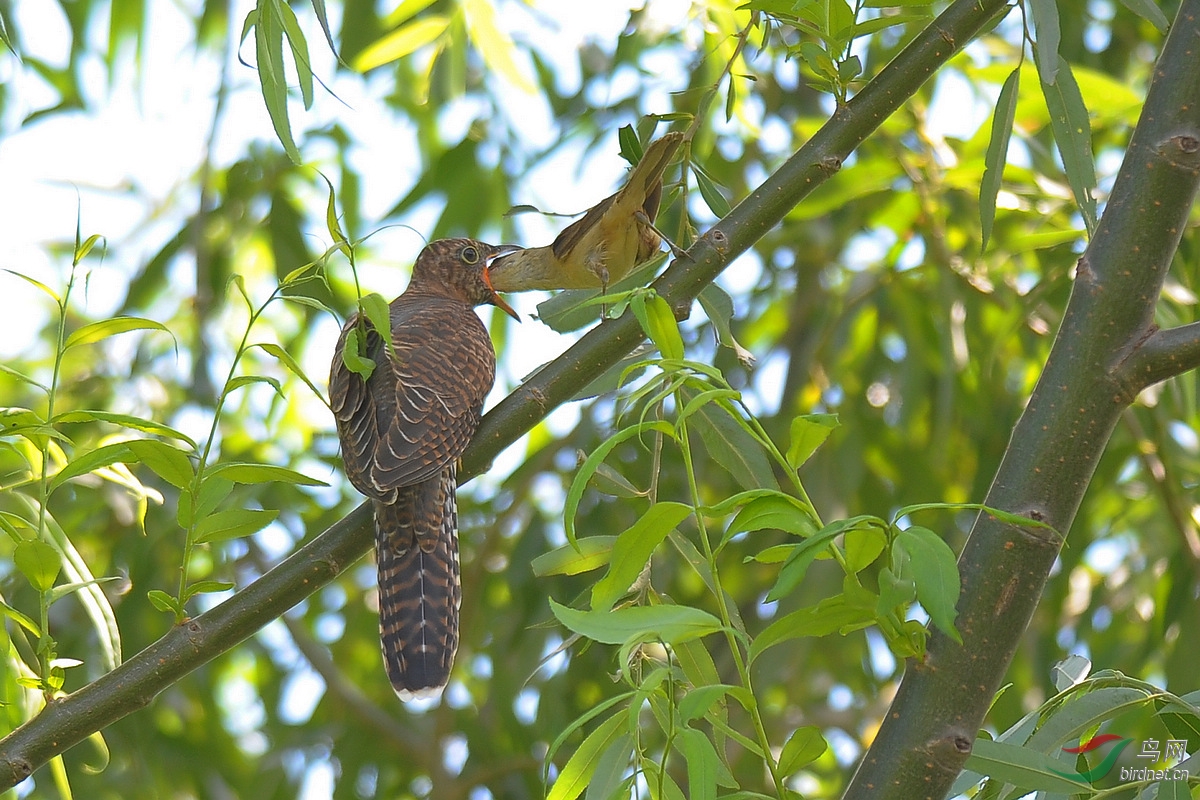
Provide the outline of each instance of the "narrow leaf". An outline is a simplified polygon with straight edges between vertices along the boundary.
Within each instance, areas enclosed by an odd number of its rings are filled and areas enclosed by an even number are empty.
[[[574,575],[596,569],[608,563],[613,544],[618,537],[612,536],[594,536],[577,539],[576,545],[566,544],[538,556],[531,561],[531,567],[535,575],[542,577],[552,575]]]
[[[692,163],[693,171],[697,179],[697,184],[703,200],[713,214],[718,218],[722,218],[728,215],[731,209],[728,202],[718,189],[716,183],[703,171],[697,165]]]
[[[1020,67],[1012,71],[1003,84],[993,115],[991,135],[985,157],[985,170],[980,186],[980,213],[982,232],[981,252],[985,251],[992,232],[995,217],[996,201],[1001,185],[1008,147],[1012,133],[1019,90]]]
[[[86,324],[75,331],[67,339],[65,345],[67,349],[79,345],[90,344],[115,335],[135,330],[158,330],[170,333],[167,327],[158,322],[138,317],[122,316]]]
[[[679,744],[686,761],[688,778],[689,800],[715,800],[717,787],[717,771],[718,757],[716,751],[708,737],[702,732],[693,728],[686,727],[678,731]]]
[[[144,464],[164,480],[177,488],[188,487],[195,475],[191,460],[187,453],[164,442],[148,439],[130,440],[126,445],[139,461]]]
[[[930,529],[919,526],[913,526],[896,534],[895,547],[905,552],[908,558],[905,572],[916,582],[918,599],[938,628],[957,642],[962,640],[954,626],[957,604],[961,587],[955,556],[949,545]]]
[[[214,477],[219,476],[227,480],[244,484],[254,484],[276,481],[306,486],[328,486],[326,482],[307,476],[294,470],[274,465],[237,462],[231,462],[218,465],[207,473]]]
[[[364,49],[353,61],[354,69],[364,72],[400,59],[433,42],[446,33],[450,20],[446,16],[430,15],[403,26],[385,35]]]
[[[1154,0],[1121,0],[1122,4],[1131,11],[1152,23],[1159,33],[1164,34],[1168,33],[1169,21],[1165,15]]]
[[[1041,84],[1050,117],[1052,132],[1064,164],[1066,176],[1089,233],[1096,229],[1096,201],[1092,194],[1096,184],[1095,164],[1092,151],[1090,121],[1078,86],[1068,63],[1060,58],[1058,78],[1053,85]]]
[[[600,757],[622,734],[624,727],[624,715],[616,712],[590,733],[564,766],[546,796],[546,800],[573,800],[579,796],[589,784],[599,765]]]
[[[216,512],[200,520],[193,532],[194,541],[198,543],[208,543],[239,538],[253,534],[265,527],[275,520],[280,512],[276,510],[233,509],[225,511]]]
[[[1052,85],[1056,83],[1060,62],[1059,56],[1060,24],[1056,0],[1029,0],[1036,37],[1034,44],[1040,79],[1043,84]]]
[[[179,430],[156,421],[135,416],[94,409],[81,409],[58,414],[50,421],[54,424],[61,424],[101,421],[145,432],[168,437],[184,442],[195,450],[196,442]]]
[[[593,611],[608,611],[618,599],[626,593],[642,571],[657,547],[676,526],[693,512],[690,506],[673,502],[661,502],[655,504],[633,525],[619,535],[612,549],[608,573],[592,587],[591,606]]]
[[[606,612],[581,611],[564,606],[550,599],[551,610],[564,626],[576,633],[604,644],[623,644],[633,639],[650,640],[661,640],[670,644],[699,638],[723,629],[720,620],[703,610],[685,606],[666,605],[628,607]]]

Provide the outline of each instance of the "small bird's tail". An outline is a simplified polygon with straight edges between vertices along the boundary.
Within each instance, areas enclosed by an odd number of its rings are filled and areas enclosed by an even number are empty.
[[[380,634],[385,668],[396,693],[403,701],[434,697],[446,686],[458,644],[460,593],[454,468],[451,464],[442,474],[422,483],[400,489],[395,503],[375,502],[379,598]]]

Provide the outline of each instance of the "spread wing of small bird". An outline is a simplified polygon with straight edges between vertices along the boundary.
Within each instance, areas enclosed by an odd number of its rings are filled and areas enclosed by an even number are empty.
[[[397,694],[405,700],[436,695],[446,684],[458,645],[458,611],[461,598],[458,558],[456,499],[456,464],[475,430],[495,375],[495,355],[489,335],[472,308],[481,303],[492,303],[515,315],[488,283],[487,266],[499,253],[511,250],[461,238],[433,242],[419,254],[408,289],[390,304],[390,351],[381,333],[366,323],[365,356],[376,364],[368,379],[348,368],[343,357],[349,332],[361,324],[355,315],[344,326],[330,372],[330,395],[347,475],[353,485],[374,502],[381,640],[386,671]]]
[[[661,202],[663,173],[686,136],[681,132],[671,132],[651,143],[621,189],[587,211],[584,216],[563,230],[550,245],[525,249],[498,259],[490,269],[491,282],[497,291],[523,291],[535,289],[563,289],[604,288],[616,282],[658,252],[662,239],[653,226]]]

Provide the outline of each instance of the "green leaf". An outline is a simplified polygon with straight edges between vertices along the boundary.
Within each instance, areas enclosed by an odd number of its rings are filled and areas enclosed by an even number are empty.
[[[653,431],[673,436],[674,431],[671,425],[664,421],[643,422],[621,430],[611,436],[591,453],[580,467],[568,490],[563,512],[564,518],[564,531],[569,542],[574,546],[576,542],[575,519],[579,503],[593,473],[617,445],[631,438]]]
[[[186,530],[190,529],[196,519],[205,517],[212,513],[216,508],[231,492],[235,482],[209,474],[204,477],[199,490],[199,503],[195,502],[190,487],[185,487],[180,494],[179,505],[177,512],[177,520],[182,528]]]
[[[803,579],[811,563],[827,549],[841,533],[863,527],[882,527],[883,522],[874,516],[861,515],[851,518],[830,523],[795,547],[781,568],[776,583],[765,597],[768,602],[778,600],[791,593]]]
[[[700,609],[678,605],[636,606],[607,611],[581,611],[561,605],[550,598],[551,609],[562,624],[572,631],[600,643],[618,645],[633,640],[661,640],[669,644],[693,640],[723,629],[719,619]]]
[[[538,88],[518,67],[514,57],[516,47],[511,38],[505,30],[496,24],[496,8],[490,0],[463,0],[462,6],[469,29],[472,42],[482,55],[484,62],[491,71],[499,75],[514,87],[529,95],[538,94]]]
[[[230,394],[237,389],[244,386],[262,383],[270,385],[280,397],[286,400],[286,396],[278,380],[269,376],[246,375],[232,377],[226,384],[225,389],[225,394]]]
[[[200,519],[192,532],[195,543],[209,543],[239,538],[253,534],[265,527],[275,520],[279,514],[278,510],[234,509],[213,513]]]
[[[805,726],[795,730],[784,745],[781,751],[778,763],[779,767],[779,775],[784,777],[789,776],[816,760],[828,749],[828,745],[820,731],[816,726]]]
[[[94,234],[90,236],[82,242],[78,242],[78,233],[75,250],[73,254],[73,265],[77,265],[82,262],[94,247],[96,243],[102,239],[101,234]]]
[[[1096,185],[1095,165],[1092,151],[1090,121],[1083,99],[1068,62],[1060,57],[1058,78],[1053,85],[1042,82],[1042,89],[1050,116],[1052,133],[1062,158],[1067,179],[1089,233],[1094,232],[1096,225],[1096,201],[1093,195]]]
[[[702,406],[691,418],[691,424],[700,435],[706,450],[713,460],[730,473],[744,489],[768,488],[778,490],[779,486],[771,464],[760,441],[747,430],[748,424],[742,416],[725,403],[709,403]],[[693,390],[681,389],[679,394],[689,401],[697,396]]]
[[[341,356],[344,364],[348,370],[362,377],[364,381],[370,378],[376,366],[374,361],[361,355],[364,343],[360,329],[356,326],[350,328],[346,333],[343,350]]]
[[[243,41],[249,29],[253,26],[257,58],[257,69],[261,90],[267,110],[278,139],[292,162],[298,164],[302,161],[292,135],[287,108],[287,82],[284,68],[282,47],[283,27],[276,8],[278,0],[259,0],[256,9],[249,14],[243,28]]]
[[[310,109],[313,102],[313,77],[310,58],[306,39],[297,21],[295,14],[287,2],[278,2],[275,7],[280,17],[283,30],[289,44],[301,89],[302,100],[305,109]]]
[[[627,779],[625,775],[633,752],[633,740],[629,732],[620,734],[605,750],[598,759],[594,772],[588,783],[585,800],[609,800],[615,796]]]
[[[61,305],[62,301],[60,297],[55,291],[45,284],[27,275],[4,267],[3,271],[22,279],[39,289],[48,295],[57,303]]]
[[[691,166],[697,180],[697,184],[702,198],[709,209],[716,217],[722,218],[728,215],[731,210],[729,203],[721,193],[715,183],[696,162],[692,162]]]
[[[107,422],[123,427],[172,438],[184,442],[194,449],[197,447],[195,441],[177,429],[155,421],[125,414],[93,409],[81,409],[58,414],[51,420],[51,424],[61,424],[82,423],[98,421]]]
[[[31,634],[40,638],[43,635],[38,625],[31,618],[0,600],[0,614],[12,620],[27,630]]]
[[[337,55],[337,48],[332,35],[325,4],[325,0],[312,0],[312,5],[321,27],[330,51]],[[341,63],[340,55],[339,57],[339,63]]]
[[[985,251],[992,231],[995,217],[996,201],[1002,182],[1008,147],[1012,134],[1019,91],[1020,67],[1011,72],[1002,86],[993,115],[990,138],[985,157],[985,170],[980,186],[980,214],[982,233],[981,252]]]
[[[77,346],[94,343],[115,335],[135,330],[159,330],[170,334],[170,330],[159,322],[138,317],[126,316],[121,316],[87,324],[74,331],[65,341],[64,350]]]
[[[36,539],[22,541],[15,548],[13,554],[14,563],[35,589],[40,592],[47,592],[53,587],[62,567],[62,560],[57,550],[48,543]]]
[[[1056,0],[1028,0],[1036,36],[1034,47],[1041,83],[1048,85],[1055,85],[1060,63],[1059,54],[1060,32],[1060,24]]]
[[[227,462],[212,468],[206,475],[214,477],[219,476],[227,480],[243,484],[255,484],[276,481],[305,486],[329,486],[326,482],[305,475],[294,470],[274,465],[239,462]]]
[[[428,15],[396,29],[385,35],[361,51],[353,62],[353,68],[361,72],[365,72],[400,59],[437,40],[445,34],[450,22],[449,17],[438,15]]]
[[[702,732],[693,728],[685,727],[678,731],[679,747],[686,761],[688,778],[689,800],[715,800],[717,787],[717,771],[718,757],[716,751],[708,737]]]
[[[660,502],[651,506],[637,522],[618,536],[612,548],[608,573],[593,586],[591,596],[591,611],[608,611],[618,599],[628,592],[631,585],[637,579],[657,547],[676,526],[692,513],[691,506],[672,502]]]
[[[934,623],[941,631],[961,644],[961,638],[954,626],[957,604],[961,587],[955,556],[949,545],[930,529],[919,526],[913,526],[896,534],[894,546],[905,554],[908,560],[904,571],[896,573],[902,577],[911,576],[916,583],[918,599]]]
[[[632,125],[624,125],[618,131],[619,155],[633,166],[639,163],[644,154],[644,149]]]
[[[677,322],[667,302],[658,293],[648,292],[640,292],[632,296],[631,306],[644,331],[659,350],[664,358],[681,360],[684,356],[684,349]]]
[[[1055,792],[1071,796],[1077,795],[1085,785],[1057,774],[1055,770],[1061,770],[1065,764],[1043,753],[1009,743],[994,741],[979,737],[974,743],[971,754],[964,764],[965,768],[1030,791]]]
[[[129,440],[125,444],[137,459],[165,481],[178,488],[189,486],[195,475],[193,465],[187,453],[164,442],[148,439]]]
[[[231,582],[211,580],[206,580],[202,581],[198,581],[187,586],[183,594],[183,601],[186,603],[189,599],[198,594],[221,592],[229,590],[234,588],[235,584]]]
[[[1159,33],[1166,34],[1169,28],[1169,21],[1163,12],[1153,0],[1121,0],[1122,5],[1134,13],[1152,23]]]
[[[744,687],[722,684],[699,685],[689,691],[680,702],[678,708],[679,719],[686,724],[702,717],[720,700],[726,695],[733,695],[744,707],[753,702],[753,697],[749,696]]]
[[[579,796],[589,784],[599,765],[601,756],[623,734],[625,716],[620,713],[615,713],[590,733],[564,766],[546,796],[546,800],[573,800]]]
[[[605,463],[600,463],[588,484],[593,488],[605,494],[626,499],[646,496],[647,492],[639,489],[620,473]],[[578,451],[582,458],[586,458],[582,451]]]
[[[698,294],[698,299],[716,334],[719,344],[733,349],[740,362],[747,366],[753,365],[755,361],[754,355],[740,344],[734,336],[731,327],[734,310],[732,300],[728,293],[715,283],[710,283]]]
[[[730,523],[723,538],[722,543],[738,533],[767,529],[775,529],[802,536],[809,536],[817,532],[811,512],[802,501],[780,492],[754,498],[741,509]]]
[[[770,647],[792,639],[806,637],[822,637],[837,633],[845,633],[863,628],[875,622],[874,602],[867,604],[865,593],[862,598],[839,595],[824,600],[814,606],[809,606],[788,614],[774,621],[755,637],[749,651],[749,658],[751,662]]]
[[[179,617],[185,616],[184,610],[178,603],[174,597],[161,590],[149,590],[146,596],[150,603],[158,610],[164,612],[171,613]]]
[[[883,530],[877,527],[862,527],[853,529],[847,532],[843,549],[844,553],[847,571],[857,573],[874,563],[887,546],[887,537]]]
[[[1188,780],[1177,779],[1161,780],[1154,785],[1157,789],[1156,800],[1192,800],[1192,796]]]
[[[69,595],[91,586],[122,580],[122,578],[115,576],[106,577],[74,582],[53,587],[49,592],[48,603],[52,605],[59,600]]]
[[[360,311],[374,329],[383,339],[386,350],[390,357],[395,358],[394,343],[391,334],[390,308],[388,302],[380,295],[376,293],[369,293],[360,298]]]
[[[534,574],[540,577],[555,575],[574,575],[596,569],[608,563],[613,544],[617,540],[617,536],[594,536],[577,539],[575,545],[566,544],[535,557],[530,564]]]
[[[109,445],[105,445],[71,459],[59,472],[52,476],[47,491],[51,494],[69,480],[119,462],[126,463],[136,460],[136,456],[130,449],[127,443],[117,443]]]
[[[814,73],[832,82],[836,81],[838,77],[838,70],[833,60],[827,51],[815,42],[809,41],[800,42],[799,50],[801,58]]]
[[[807,414],[793,418],[790,431],[790,442],[786,455],[787,463],[794,469],[799,469],[817,449],[840,424],[837,414]]]

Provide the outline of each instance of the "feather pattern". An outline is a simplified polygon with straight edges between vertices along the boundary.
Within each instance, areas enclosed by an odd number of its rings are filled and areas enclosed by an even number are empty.
[[[364,321],[365,345],[361,354],[376,364],[368,380],[348,369],[342,356],[349,331],[361,325],[356,315],[344,326],[330,373],[330,403],[335,415],[347,477],[355,488],[371,499],[375,509],[381,640],[387,674],[401,700],[434,695],[446,685],[458,643],[458,612],[461,599],[457,539],[456,464],[478,425],[484,400],[495,379],[495,354],[490,338],[472,306],[486,302],[502,304],[488,285],[483,271],[501,248],[465,239],[433,241],[418,257],[408,289],[389,305],[392,349],[387,349],[383,336]]]

